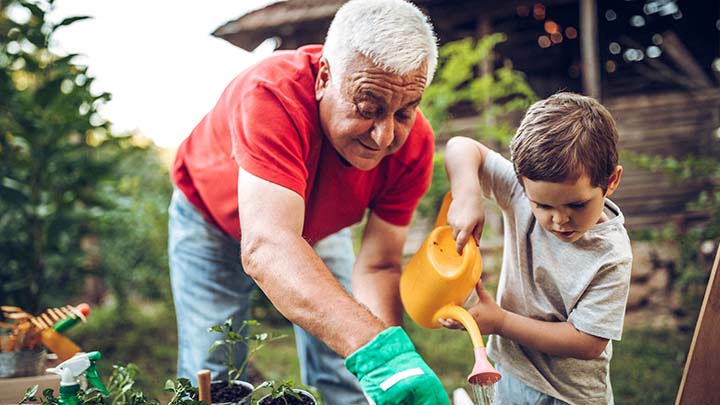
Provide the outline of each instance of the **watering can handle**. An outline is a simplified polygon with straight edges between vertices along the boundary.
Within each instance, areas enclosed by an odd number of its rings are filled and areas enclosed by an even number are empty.
[[[449,207],[452,201],[452,195],[449,190],[444,197],[435,223],[434,228],[447,225],[447,216],[449,209]]]

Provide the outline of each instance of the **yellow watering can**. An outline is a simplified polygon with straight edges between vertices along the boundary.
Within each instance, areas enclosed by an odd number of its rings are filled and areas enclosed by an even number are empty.
[[[447,224],[447,214],[452,197],[449,191],[445,196],[433,230],[405,267],[400,282],[401,299],[408,315],[421,326],[432,329],[442,328],[437,319],[443,318],[452,319],[461,323],[469,334],[474,348],[475,364],[468,378],[470,384],[487,385],[493,384],[501,378],[501,374],[488,362],[480,331],[477,324],[468,311],[463,308],[463,304],[480,279],[482,268],[482,260],[475,240],[471,237],[463,249],[461,256],[457,253],[451,228]]]

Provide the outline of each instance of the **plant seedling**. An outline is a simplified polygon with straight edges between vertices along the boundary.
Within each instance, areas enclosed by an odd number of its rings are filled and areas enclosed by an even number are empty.
[[[238,329],[233,329],[233,322],[232,318],[228,318],[223,324],[214,326],[209,329],[209,332],[217,332],[223,335],[221,339],[215,341],[208,351],[211,352],[220,347],[225,351],[225,364],[228,369],[228,385],[231,385],[233,380],[239,380],[242,376],[252,356],[270,342],[287,336],[285,335],[274,336],[269,333],[249,334],[249,329],[260,324],[255,320],[244,320]],[[236,346],[241,345],[246,347],[247,353],[242,363],[237,367],[234,362]]]
[[[298,391],[294,388],[294,384],[292,380],[286,380],[279,384],[272,380],[264,382],[256,388],[256,391],[265,388],[270,388],[271,392],[260,400],[257,404],[262,405],[292,405],[315,404],[316,402],[313,398],[309,397]]]

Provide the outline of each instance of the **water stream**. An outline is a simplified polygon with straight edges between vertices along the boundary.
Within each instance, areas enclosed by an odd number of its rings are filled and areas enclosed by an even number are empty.
[[[476,405],[492,405],[494,402],[494,384],[486,385],[470,384],[473,400]]]

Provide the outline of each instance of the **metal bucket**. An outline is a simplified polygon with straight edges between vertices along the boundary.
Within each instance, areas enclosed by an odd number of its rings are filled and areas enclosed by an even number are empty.
[[[35,349],[16,352],[0,352],[0,378],[24,377],[41,375],[45,373],[47,358],[47,352],[42,348]]]

